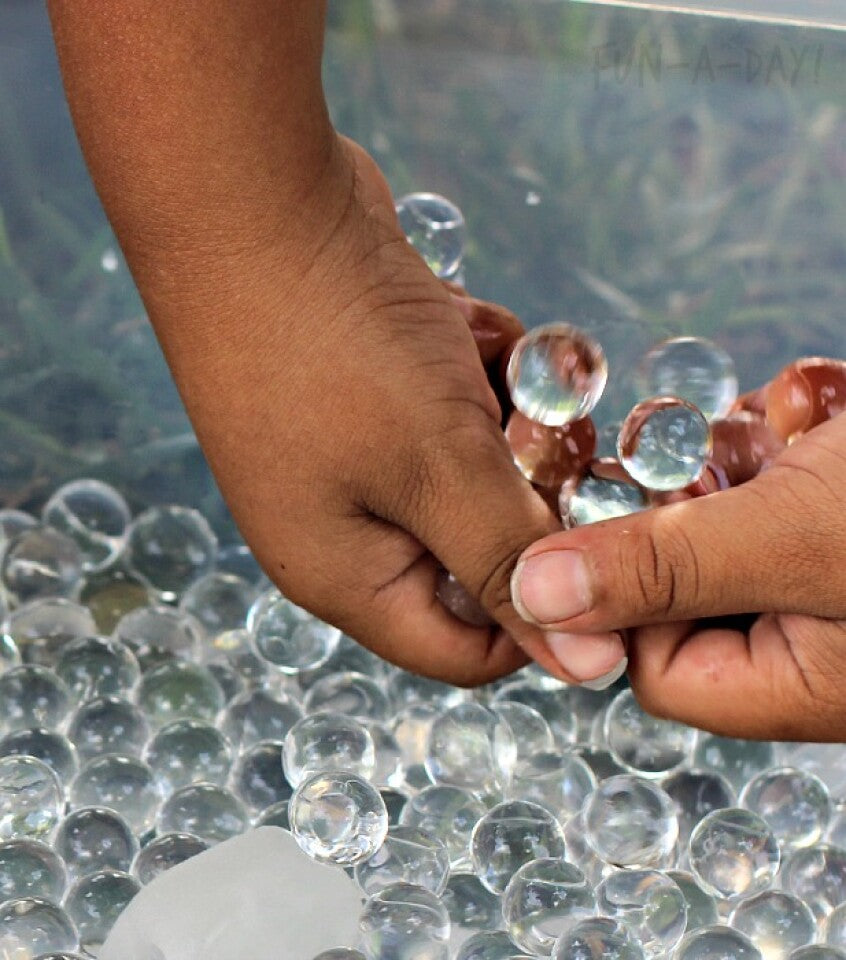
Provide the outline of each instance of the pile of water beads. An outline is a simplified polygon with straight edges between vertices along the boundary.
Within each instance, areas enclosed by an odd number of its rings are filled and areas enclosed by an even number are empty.
[[[201,514],[175,505],[150,508],[134,518],[118,490],[84,478],[57,489],[38,518],[13,509],[0,512],[0,959],[95,957],[117,916],[138,891],[162,872],[259,824],[289,829],[307,855],[349,871],[361,889],[360,941],[321,955],[324,960],[506,960],[538,956],[566,960],[846,960],[846,772],[841,747],[725,740],[644,714],[623,682],[603,692],[567,686],[533,667],[473,692],[460,690],[397,670],[289,601],[267,582],[244,546],[221,547]],[[588,418],[607,377],[602,351],[573,327],[551,326],[529,332],[512,350],[506,374],[516,409],[506,428],[519,467],[537,486],[558,489],[567,522],[582,523],[751,479],[783,445],[840,409],[845,394],[842,364],[800,361],[735,414],[737,387],[729,358],[704,340],[670,340],[649,353],[641,368],[645,400],[616,432],[617,459],[595,459],[597,434]],[[426,240],[454,276],[464,241],[431,231]],[[448,209],[441,218],[446,235],[459,220]],[[467,613],[455,589],[450,607]]]

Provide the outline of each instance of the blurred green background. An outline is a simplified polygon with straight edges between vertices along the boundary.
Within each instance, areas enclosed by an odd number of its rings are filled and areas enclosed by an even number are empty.
[[[597,412],[600,422],[619,418],[632,400],[631,372],[640,354],[657,339],[683,332],[713,337],[734,355],[744,389],[758,385],[796,355],[846,353],[846,34],[621,9],[559,0],[335,0],[332,5],[325,68],[327,93],[337,126],[374,153],[397,194],[417,189],[442,191],[463,208],[472,238],[464,274],[473,294],[506,303],[529,325],[564,318],[592,330],[608,350],[610,387]],[[0,505],[36,509],[53,487],[72,476],[93,475],[117,484],[136,509],[153,502],[180,502],[204,509],[225,541],[235,537],[82,162],[65,105],[43,4],[29,0],[5,0],[0,7]]]

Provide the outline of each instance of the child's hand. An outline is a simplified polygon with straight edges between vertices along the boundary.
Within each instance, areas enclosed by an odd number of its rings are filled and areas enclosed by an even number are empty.
[[[588,651],[595,641],[589,634],[627,629],[631,682],[646,710],[727,735],[781,739],[843,740],[846,735],[846,418],[845,413],[815,429],[785,450],[768,470],[739,488],[548,537],[526,551],[513,587],[525,611],[548,629],[583,635],[580,642]],[[572,579],[577,562],[584,563],[583,579]],[[714,620],[739,614],[760,614],[743,620]]]

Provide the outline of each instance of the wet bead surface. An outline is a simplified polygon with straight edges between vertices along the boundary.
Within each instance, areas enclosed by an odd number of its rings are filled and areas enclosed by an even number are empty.
[[[396,210],[400,225],[408,241],[422,257],[435,275],[441,278],[451,278],[460,270],[466,242],[466,229],[464,217],[461,211],[453,202],[438,194],[422,192],[404,195],[396,203]]]
[[[45,763],[32,757],[12,755],[0,758],[0,841],[21,838],[41,839],[47,837],[62,815],[65,803],[64,790],[56,775]]]

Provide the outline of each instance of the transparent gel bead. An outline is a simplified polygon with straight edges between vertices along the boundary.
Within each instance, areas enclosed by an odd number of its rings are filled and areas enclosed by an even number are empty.
[[[567,853],[567,859],[578,866],[594,886],[613,871],[612,867],[600,858],[587,841],[585,830],[584,811],[582,810],[570,817],[566,822],[564,829],[565,845]]]
[[[689,858],[691,871],[705,890],[725,900],[737,900],[752,896],[764,890],[772,884],[779,868],[780,858],[778,844],[772,831],[763,819],[750,811],[734,808],[713,811],[703,818],[691,834],[689,845]]]
[[[487,930],[475,934],[467,938],[456,953],[455,960],[528,960],[525,954],[504,931]]]
[[[320,679],[310,687],[304,699],[303,704],[306,713],[336,713],[351,717],[365,723],[387,721],[391,713],[389,700],[382,686],[373,679],[356,672],[332,673]]]
[[[82,763],[107,754],[119,754],[139,757],[151,733],[144,714],[136,705],[117,697],[99,697],[82,705],[72,716],[68,728],[68,736],[75,747]]]
[[[740,791],[756,774],[774,765],[774,748],[772,743],[765,741],[754,741],[722,737],[702,733],[699,738],[694,753],[693,763],[696,767],[713,770],[725,776],[736,791]]]
[[[450,871],[449,857],[445,844],[438,838],[415,827],[391,826],[379,849],[367,860],[358,862],[355,867],[355,881],[368,896],[397,882],[404,882],[423,887],[439,896],[446,886]]]
[[[542,807],[528,801],[506,801],[493,807],[479,819],[472,833],[470,848],[473,867],[484,886],[495,893],[501,894],[514,874],[526,863],[532,860],[551,858],[565,858],[565,843],[562,828],[554,816]]]
[[[822,842],[792,853],[785,862],[782,873],[782,887],[801,899],[807,904],[818,921],[822,920],[835,908],[846,901],[846,850]]]
[[[147,885],[158,876],[175,866],[209,849],[208,843],[195,835],[186,833],[166,833],[157,837],[140,850],[133,861],[131,872],[142,885]]]
[[[486,814],[486,805],[469,791],[458,787],[434,785],[422,790],[408,800],[400,817],[401,824],[420,828],[443,841],[449,854],[451,866],[454,871],[470,866],[470,845],[471,835],[477,822]]]
[[[122,642],[133,652],[144,670],[175,659],[200,661],[205,637],[204,627],[191,615],[173,608],[158,605],[140,607],[129,612],[120,619],[114,629],[113,638]]]
[[[80,946],[85,954],[96,957],[115,922],[140,889],[140,884],[135,878],[123,872],[106,870],[79,879],[68,892],[64,902],[65,909],[78,931]]]
[[[530,801],[542,806],[563,822],[579,812],[587,798],[597,785],[597,779],[586,762],[574,754],[549,751],[531,754],[517,764],[509,791],[510,798]]]
[[[555,945],[551,955],[553,960],[643,960],[643,951],[640,946],[631,936],[627,928],[614,919],[607,917],[592,917],[580,921],[560,936]]]
[[[813,942],[816,936],[816,922],[809,908],[799,899],[787,893],[770,889],[740,903],[731,914],[729,925],[747,935],[767,960],[787,960],[792,951]]]
[[[7,634],[0,633],[0,675],[12,668],[21,665],[22,661],[21,655],[17,645],[13,639]],[[0,622],[3,622],[3,617],[2,600],[0,600]]]
[[[565,529],[587,525],[605,520],[628,515],[646,509],[647,503],[643,491],[629,479],[624,478],[622,467],[612,472],[620,475],[599,475],[595,467],[579,479],[567,482],[562,486],[559,496],[559,512]]]
[[[585,803],[584,818],[586,837],[590,845],[605,862],[619,866],[661,866],[667,863],[673,853],[678,835],[678,822],[673,802],[663,789],[654,783],[635,776],[621,775],[603,781]]]
[[[364,954],[354,948],[346,947],[337,947],[323,951],[315,956],[312,960],[366,960]]]
[[[690,758],[696,739],[696,731],[686,725],[654,717],[644,711],[637,702],[631,689],[626,689],[617,695],[607,709],[604,721],[605,742],[612,756],[621,766],[643,777],[661,777],[678,769]]]
[[[682,848],[686,847],[693,830],[704,817],[715,810],[734,806],[736,801],[735,793],[727,779],[716,772],[697,770],[683,770],[664,780],[662,786],[674,802],[679,824],[679,838]]]
[[[253,648],[251,634],[245,629],[230,629],[214,635],[204,646],[204,658],[206,663],[219,680],[218,669],[223,668],[236,673],[240,684],[239,693],[245,689],[254,689],[271,684],[275,676],[271,674],[270,665],[256,654]],[[227,699],[234,699],[234,694]]]
[[[450,919],[446,909],[436,895],[422,887],[400,882],[384,888],[372,896],[366,903],[359,920],[360,943],[368,960],[447,960],[449,953]]]
[[[438,575],[436,590],[436,595],[445,608],[455,617],[462,622],[471,626],[480,627],[489,627],[493,622],[487,612],[481,605],[457,579],[453,574],[443,568]]]
[[[404,774],[401,749],[397,740],[393,733],[383,724],[371,722],[367,726],[374,743],[376,763],[369,780],[381,789],[397,790],[403,787],[404,779]]]
[[[0,759],[0,840],[23,838],[41,839],[47,837],[61,817],[65,806],[64,790],[56,774],[44,762],[28,756],[7,756]]]
[[[700,928],[686,935],[677,948],[674,956],[676,960],[763,960],[761,953],[748,937],[739,931],[726,926],[716,925]]]
[[[19,533],[38,524],[37,518],[25,511],[12,508],[2,508],[0,512],[0,551],[4,548],[6,543]]]
[[[79,594],[79,601],[87,607],[95,622],[97,632],[111,635],[122,617],[133,610],[147,606],[149,599],[147,587],[139,580],[118,567],[114,567],[102,573],[89,575]]]
[[[126,557],[127,568],[151,588],[165,603],[177,600],[193,582],[212,570],[217,552],[217,539],[204,517],[196,510],[178,506],[159,506],[148,509],[135,518],[129,529]]]
[[[783,851],[808,846],[822,840],[831,817],[831,802],[828,789],[820,779],[812,774],[788,767],[783,767],[760,773],[746,785],[741,796],[741,804],[763,818],[773,831]]]
[[[414,702],[400,709],[395,716],[390,728],[400,748],[404,782],[409,792],[414,793],[431,785],[432,782],[425,767],[425,763],[429,733],[435,720],[442,712],[438,707],[421,702]]]
[[[161,796],[153,774],[148,765],[133,757],[110,754],[92,760],[82,769],[72,783],[70,793],[71,804],[74,809],[91,806],[103,806],[112,809],[124,818],[137,837],[142,837],[153,828]]]
[[[685,871],[667,871],[667,875],[677,884],[685,899],[687,907],[687,919],[685,933],[707,926],[719,923],[719,913],[716,900],[700,886],[693,875]]]
[[[597,912],[622,923],[642,947],[646,957],[657,957],[672,951],[684,935],[687,918],[687,903],[677,884],[667,875],[655,870],[618,870],[603,880],[596,891]]]
[[[0,757],[9,756],[30,756],[40,760],[49,766],[57,776],[62,784],[67,783],[74,775],[78,767],[77,755],[75,749],[67,737],[57,731],[40,728],[17,730],[0,739]]]
[[[651,349],[642,360],[637,378],[639,391],[642,397],[661,396],[673,396],[682,398],[697,407],[709,421],[727,415],[738,396],[738,382],[733,361],[728,353],[708,339],[697,337],[680,337],[663,341]]]
[[[265,809],[261,814],[256,821],[256,826],[275,826],[286,830],[291,831],[289,812],[289,801],[281,801]]]
[[[557,748],[567,750],[576,739],[578,724],[578,719],[574,712],[569,696],[569,688],[565,694],[558,687],[547,687],[533,680],[516,680],[503,685],[493,697],[492,707],[497,707],[507,702],[519,703],[529,707],[538,712],[548,724]]]
[[[586,333],[566,323],[551,323],[536,328],[523,335],[514,346],[506,371],[506,381],[511,399],[516,409],[529,419],[548,426],[560,426],[585,417],[596,405],[603,393],[607,379],[607,361],[600,345]]]
[[[275,694],[262,688],[243,692],[230,702],[220,728],[235,747],[245,747],[263,740],[284,740],[291,729],[303,716],[302,707],[295,699],[283,693]]]
[[[228,789],[211,784],[200,783],[188,785],[174,792],[161,807],[156,822],[156,829],[159,834],[172,833],[187,833],[196,836],[211,846],[245,832],[251,825],[248,811],[241,801]]]
[[[396,202],[396,210],[400,225],[408,241],[418,252],[435,275],[441,278],[451,278],[459,271],[464,254],[466,241],[466,229],[464,217],[460,209],[448,199],[435,193],[419,192],[405,195]]]
[[[846,902],[832,910],[825,923],[825,941],[828,945],[842,950],[846,950]]]
[[[214,726],[204,721],[184,719],[175,721],[162,727],[148,743],[144,752],[144,759],[151,768],[162,791],[165,795],[191,783],[206,782],[222,785],[226,782],[232,764],[232,750],[225,736]]]
[[[503,925],[501,898],[486,889],[475,874],[452,872],[448,880],[446,887],[441,896],[442,901],[447,908],[450,917],[453,933],[459,937],[473,930],[484,932],[495,931]]]
[[[21,604],[40,598],[55,597],[71,597],[80,585],[83,575],[83,557],[75,542],[58,531],[46,526],[34,526],[24,530],[9,540],[0,559],[0,580],[8,592]]]
[[[64,910],[59,906],[45,899],[32,897],[9,900],[0,904],[0,956],[14,960],[21,958],[27,960],[45,953],[76,950],[78,943],[78,936],[74,925]]]
[[[44,667],[35,665],[23,665],[7,671],[0,676],[0,729],[7,732],[24,729],[39,728],[53,729],[59,726],[67,715],[71,707],[72,699],[67,688],[54,672]]]
[[[69,813],[58,826],[53,837],[53,847],[65,862],[70,879],[74,879],[104,870],[128,871],[139,849],[138,840],[126,820],[113,810],[105,807],[92,806],[78,809]]]
[[[253,640],[257,653],[284,673],[292,675],[314,668],[326,662],[338,644],[341,634],[340,630],[320,620],[302,608],[297,606],[276,591],[270,591],[271,598],[264,603],[260,613],[256,616],[253,631]]]
[[[423,704],[442,711],[467,700],[467,694],[465,690],[446,683],[400,670],[394,670],[388,681],[387,691],[394,708],[400,711],[410,706]]]
[[[843,949],[821,944],[811,944],[794,950],[790,955],[790,960],[846,960],[846,953]]]
[[[86,572],[98,572],[112,564],[121,554],[125,546],[131,515],[125,500],[113,487],[94,479],[79,479],[63,485],[56,490],[44,506],[42,516],[44,522],[73,540],[81,552],[83,567]]]
[[[322,713],[305,717],[296,723],[285,736],[282,760],[285,775],[289,783],[296,788],[307,775],[323,771],[346,771],[366,779],[370,777],[375,767],[375,748],[369,731],[358,721],[338,714]]]
[[[530,954],[547,955],[552,949],[556,940],[578,922],[594,914],[596,903],[593,890],[582,872],[574,865],[561,858],[533,860],[523,865],[511,878],[502,896],[502,912],[507,931],[516,944]]]
[[[516,745],[510,726],[492,711],[477,703],[464,703],[451,708],[436,717],[430,728],[427,743],[425,767],[433,782],[466,788],[480,793],[499,794],[510,782],[516,760]]]
[[[184,593],[180,601],[179,609],[196,617],[211,635],[244,627],[248,613],[257,596],[257,589],[253,584],[236,575],[212,571],[193,582]]]
[[[329,771],[310,774],[298,785],[289,804],[289,813],[292,832],[300,847],[314,860],[348,866],[369,858],[378,850],[385,838],[388,828],[387,809],[377,789],[355,773]]]
[[[511,729],[512,737],[522,756],[548,752],[555,749],[555,741],[550,726],[538,710],[525,704],[514,701],[503,701],[497,704],[492,705],[491,710],[497,716]]]
[[[696,481],[701,475],[712,452],[712,439],[707,420],[696,407],[676,397],[660,396],[637,404],[625,418],[618,440],[618,456],[621,463],[634,480],[651,490],[666,491],[679,490]]]
[[[292,788],[284,773],[282,763],[282,753],[283,745],[281,741],[264,741],[252,746],[242,753],[232,771],[231,778],[231,787],[236,794],[251,811],[258,813],[273,805],[290,799]]]
[[[0,903],[7,900],[32,897],[45,899],[54,902],[60,902],[65,889],[67,877],[61,857],[45,843],[32,839],[22,838],[0,842]]]
[[[103,695],[125,695],[133,690],[140,677],[140,670],[137,660],[128,647],[118,641],[93,636],[72,640],[63,646],[56,665],[56,673],[80,703]]]
[[[145,673],[139,686],[137,696],[138,702],[152,725],[157,728],[179,719],[191,719],[214,721],[225,702],[223,691],[218,682],[206,667],[184,661],[174,661],[161,664]]]

